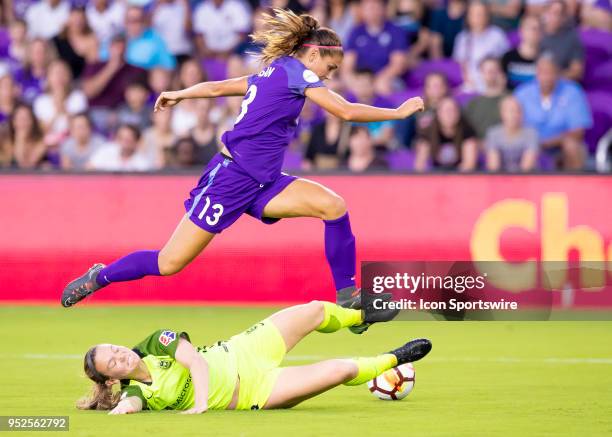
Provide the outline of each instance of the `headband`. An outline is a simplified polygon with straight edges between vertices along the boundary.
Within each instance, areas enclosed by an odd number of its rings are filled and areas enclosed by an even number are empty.
[[[327,49],[342,49],[342,46],[328,46],[312,44],[304,44],[301,46],[308,47],[318,48]]]
[[[97,383],[102,384],[106,382],[107,378],[98,371],[96,370],[94,362],[95,348],[91,348],[87,353],[85,358],[87,366],[91,372],[94,380]]]

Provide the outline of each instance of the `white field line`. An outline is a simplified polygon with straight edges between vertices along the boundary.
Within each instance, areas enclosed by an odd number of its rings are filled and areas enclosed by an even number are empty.
[[[535,364],[558,364],[562,365],[583,364],[597,364],[612,365],[612,357],[568,357],[562,358],[558,357],[540,358],[497,357],[434,357],[427,357],[427,362],[436,362],[443,363],[447,362],[484,363],[491,363],[512,364],[516,363]],[[0,359],[30,360],[82,360],[84,355],[78,354],[50,354],[27,353],[23,354],[0,354]],[[290,355],[285,358],[285,361],[319,361],[338,357],[323,355]],[[339,357],[342,358],[350,358],[348,357]]]

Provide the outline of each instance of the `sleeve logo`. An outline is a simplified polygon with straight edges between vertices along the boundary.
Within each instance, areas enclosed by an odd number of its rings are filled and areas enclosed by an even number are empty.
[[[159,337],[159,342],[165,346],[167,346],[176,339],[176,333],[172,331],[163,331]]]
[[[312,70],[306,69],[303,73],[303,78],[306,82],[311,83],[315,83],[321,80],[320,79]]]

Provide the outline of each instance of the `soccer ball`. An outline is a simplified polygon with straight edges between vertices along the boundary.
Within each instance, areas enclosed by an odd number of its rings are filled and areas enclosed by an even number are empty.
[[[369,389],[372,394],[382,400],[400,400],[406,397],[413,389],[415,382],[415,371],[412,363],[406,363],[388,370],[367,383]]]

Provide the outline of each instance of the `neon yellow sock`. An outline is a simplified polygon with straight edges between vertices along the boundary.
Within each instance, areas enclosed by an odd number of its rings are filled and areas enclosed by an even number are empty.
[[[354,360],[358,367],[358,373],[356,377],[349,381],[344,383],[344,385],[351,386],[361,385],[367,382],[386,371],[396,366],[397,366],[397,359],[394,354],[386,353],[388,354],[383,354],[373,357],[363,357],[355,358]]]
[[[331,302],[323,302],[325,310],[325,315],[323,321],[316,330],[323,333],[332,333],[346,327],[358,325],[363,322],[361,310],[350,309],[341,307]]]

